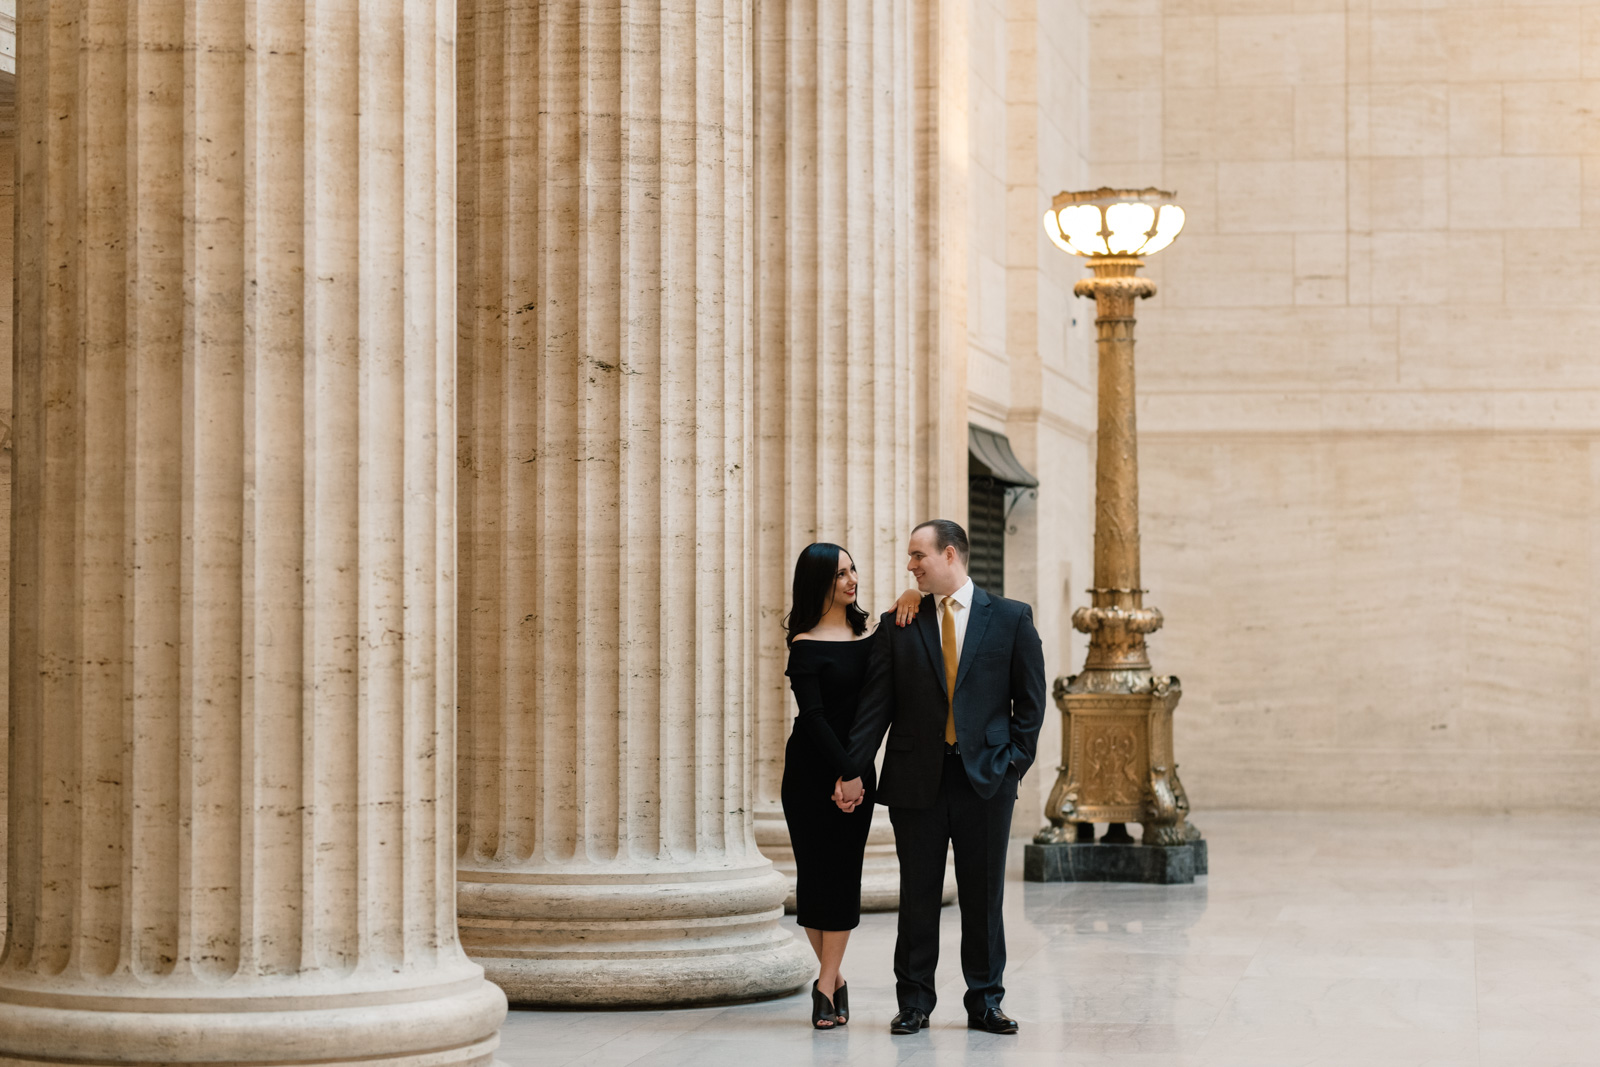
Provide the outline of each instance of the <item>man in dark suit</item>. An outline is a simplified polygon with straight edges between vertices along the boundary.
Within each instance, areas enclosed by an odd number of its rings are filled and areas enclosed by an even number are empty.
[[[863,771],[872,761],[887,730],[888,744],[876,798],[890,809],[900,869],[899,920],[894,962],[899,1010],[890,1026],[892,1034],[914,1033],[926,1027],[936,999],[934,979],[939,949],[939,922],[947,846],[953,842],[961,922],[961,962],[968,989],[964,998],[969,1028],[1015,1034],[1019,1027],[1000,1009],[1006,955],[1002,917],[1006,855],[1018,782],[1034,761],[1037,739],[1045,714],[1045,682],[1041,643],[1028,605],[985,593],[967,577],[968,539],[960,524],[934,519],[912,530],[908,566],[925,596],[915,622],[902,630],[892,625],[893,611],[883,615],[848,746],[850,763]],[[834,798],[848,811],[861,797],[861,780],[838,782]]]

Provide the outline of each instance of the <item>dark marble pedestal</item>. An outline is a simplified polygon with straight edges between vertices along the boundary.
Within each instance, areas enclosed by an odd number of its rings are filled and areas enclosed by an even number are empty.
[[[1206,840],[1200,839],[1180,846],[1147,846],[1140,844],[1093,843],[1041,844],[1029,843],[1024,849],[1024,880],[1037,882],[1114,882],[1168,884],[1191,884],[1197,875],[1205,875],[1208,869]]]

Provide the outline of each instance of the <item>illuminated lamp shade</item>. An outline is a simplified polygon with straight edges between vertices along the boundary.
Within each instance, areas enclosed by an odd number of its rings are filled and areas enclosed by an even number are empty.
[[[1179,205],[1169,204],[1160,208],[1158,221],[1153,235],[1141,248],[1138,254],[1147,255],[1164,249],[1177,237],[1185,222],[1185,213]]]
[[[1054,245],[1069,254],[1079,254],[1075,248],[1066,240],[1061,230],[1055,209],[1048,209],[1044,215],[1044,224],[1047,235]]]
[[[1118,202],[1105,208],[1106,227],[1111,232],[1107,243],[1111,253],[1122,255],[1136,255],[1148,239],[1154,228],[1157,211],[1149,204],[1137,202]]]
[[[1185,215],[1181,207],[1172,202],[1174,194],[1155,189],[1135,190],[1117,190],[1103,188],[1089,192],[1059,194],[1044,218],[1045,232],[1053,244],[1070,254],[1086,257],[1127,256],[1148,255],[1163,249],[1176,238],[1184,225]]]
[[[1103,222],[1100,210],[1092,205],[1083,204],[1066,207],[1058,212],[1058,217],[1063,233],[1077,255],[1107,254],[1107,249],[1103,235]]]

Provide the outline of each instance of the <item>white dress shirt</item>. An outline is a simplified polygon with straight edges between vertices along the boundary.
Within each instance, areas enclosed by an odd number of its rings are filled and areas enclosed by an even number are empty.
[[[955,613],[953,619],[958,663],[964,646],[964,640],[975,587],[970,578],[951,596],[954,601]],[[945,606],[943,597],[936,597],[937,622],[942,636]]]

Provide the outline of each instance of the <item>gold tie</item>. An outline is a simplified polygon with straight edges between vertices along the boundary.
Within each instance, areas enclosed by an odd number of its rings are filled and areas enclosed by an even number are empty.
[[[947,720],[945,728],[945,740],[948,745],[954,745],[957,741],[953,710],[953,697],[957,674],[959,658],[954,620],[954,611],[957,605],[952,597],[945,597],[943,601],[942,646],[947,686],[948,705]]]

